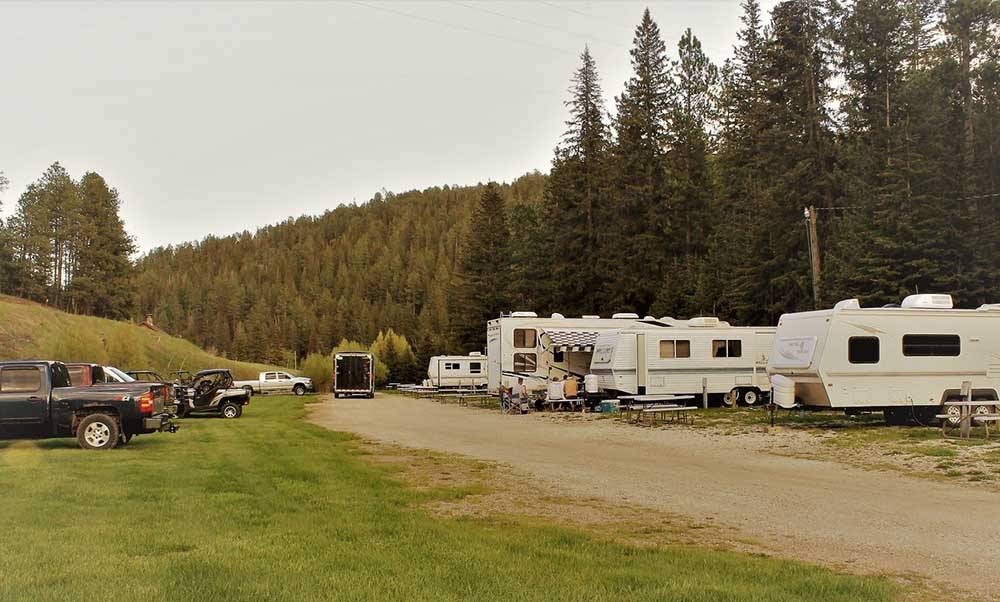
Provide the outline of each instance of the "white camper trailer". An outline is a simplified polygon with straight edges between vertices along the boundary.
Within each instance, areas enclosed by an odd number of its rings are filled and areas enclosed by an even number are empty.
[[[485,386],[487,382],[487,371],[486,358],[481,353],[475,352],[468,355],[444,355],[431,357],[428,365],[427,378],[423,384],[429,386],[451,388],[476,388]]]
[[[651,317],[641,318],[635,314],[615,314],[611,319],[597,316],[584,316],[580,318],[567,318],[558,313],[546,318],[540,318],[533,312],[515,312],[487,322],[488,392],[498,395],[500,386],[512,386],[520,376],[530,392],[544,391],[550,378],[555,377],[562,378],[566,373],[582,379],[589,370],[595,341],[599,332],[623,328],[667,328],[677,321],[667,318],[658,320]]]
[[[911,418],[929,422],[939,413],[958,413],[959,407],[941,405],[946,401],[960,399],[964,382],[970,382],[973,400],[996,401],[1000,390],[1000,305],[985,305],[977,309],[953,309],[950,295],[924,295],[908,296],[899,307],[861,308],[856,298],[839,302],[833,309],[786,314],[781,317],[767,370],[771,376],[775,403],[783,407],[799,405],[850,410],[883,410],[888,422],[899,423]],[[995,406],[985,403],[973,412],[989,414]]]
[[[750,405],[758,404],[771,389],[766,367],[775,332],[774,327],[735,327],[714,317],[700,317],[691,319],[672,328],[630,328],[603,331],[596,338],[590,372],[597,376],[599,388],[612,394],[652,395],[656,394],[699,395],[706,391],[714,399],[730,404],[738,402]]]

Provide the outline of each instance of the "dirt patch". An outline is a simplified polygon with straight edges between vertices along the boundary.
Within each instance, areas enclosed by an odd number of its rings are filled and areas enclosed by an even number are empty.
[[[807,561],[861,574],[889,574],[909,583],[936,583],[954,599],[957,590],[979,599],[999,599],[1000,525],[995,519],[1000,493],[964,483],[941,483],[884,470],[863,470],[841,463],[801,457],[823,443],[781,433],[735,433],[724,430],[679,428],[649,429],[625,425],[613,420],[560,414],[516,416],[391,396],[379,396],[374,400],[337,400],[311,406],[311,421],[391,445],[427,449],[499,465],[511,487],[498,487],[487,481],[488,490],[432,509],[445,515],[494,517],[509,508],[532,507],[525,519],[545,521],[578,514],[577,525],[597,532],[607,528],[609,537],[637,543],[677,543],[673,537],[687,536],[698,544],[753,551]],[[607,514],[609,507],[654,513],[653,536],[641,531],[646,521],[633,521],[630,531],[627,514]],[[519,497],[527,482],[538,500],[527,505]],[[465,480],[449,466],[447,479]],[[515,493],[493,493],[513,488]]]

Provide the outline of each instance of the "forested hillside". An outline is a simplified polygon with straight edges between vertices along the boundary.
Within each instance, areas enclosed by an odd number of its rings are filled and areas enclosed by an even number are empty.
[[[250,233],[155,250],[140,259],[136,265],[137,316],[148,311],[164,329],[235,357],[279,362],[289,350],[301,357],[311,351],[327,352],[343,339],[370,342],[391,327],[424,350],[447,348],[451,337],[449,290],[463,232],[484,186],[444,187],[398,194],[380,194],[362,206],[342,206],[317,217],[303,217]],[[541,201],[546,177],[531,173],[502,189],[513,204],[532,212]]]

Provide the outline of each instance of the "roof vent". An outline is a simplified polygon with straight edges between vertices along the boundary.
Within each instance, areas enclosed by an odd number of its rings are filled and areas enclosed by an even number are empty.
[[[916,294],[907,296],[901,303],[901,308],[918,309],[949,309],[953,308],[953,303],[951,295],[947,294]]]
[[[560,313],[552,313],[551,316],[552,319],[565,319],[564,315]]]
[[[687,322],[689,326],[696,327],[715,327],[719,325],[719,319],[716,317],[696,317],[688,320]]]
[[[468,354],[471,356],[477,357],[482,356],[482,353],[480,352],[472,352]]]
[[[583,315],[582,318],[585,319],[600,319],[600,316],[598,315]]]
[[[1000,304],[984,304],[977,308],[977,309],[981,311],[1000,311]]]
[[[644,321],[656,321],[656,318],[650,315],[648,315],[643,318]]]
[[[639,318],[638,314],[634,313],[616,313],[612,315],[612,319],[627,319],[638,320]]]
[[[857,309],[861,309],[858,299],[854,298],[842,300],[836,303],[833,308],[834,311]]]
[[[537,314],[535,312],[527,311],[517,311],[511,313],[510,317],[515,318],[537,318]]]

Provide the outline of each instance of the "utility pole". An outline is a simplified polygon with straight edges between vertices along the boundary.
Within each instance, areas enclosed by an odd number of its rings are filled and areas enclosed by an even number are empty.
[[[821,271],[819,245],[817,225],[817,212],[815,206],[811,206],[804,209],[804,217],[806,221],[812,276],[812,282],[814,301],[814,308],[819,309],[820,305],[820,275]]]

